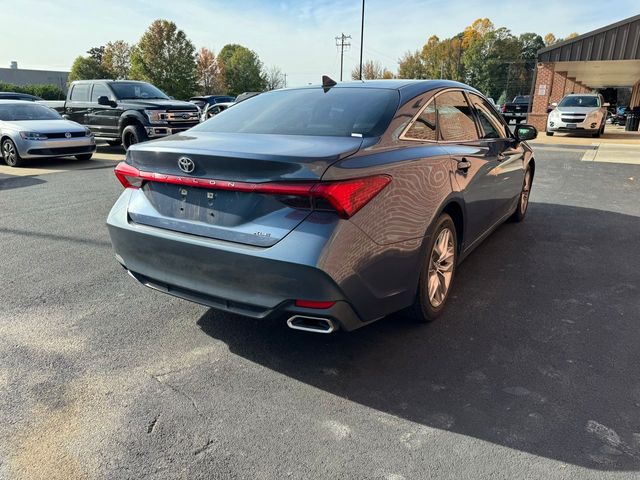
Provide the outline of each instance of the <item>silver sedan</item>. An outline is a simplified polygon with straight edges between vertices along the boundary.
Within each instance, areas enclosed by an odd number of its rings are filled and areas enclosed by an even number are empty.
[[[63,119],[56,111],[48,107],[31,102],[12,100],[0,100],[0,149],[4,162],[8,165],[14,167],[23,165],[26,159],[49,157],[74,156],[79,160],[89,160],[96,149],[95,139],[89,129],[75,122]]]

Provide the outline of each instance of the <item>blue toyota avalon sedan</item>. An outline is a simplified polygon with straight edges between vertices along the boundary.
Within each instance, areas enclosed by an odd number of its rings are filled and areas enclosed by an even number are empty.
[[[428,322],[442,314],[455,280],[457,266],[480,242],[505,220],[523,221],[536,168],[532,151],[525,141],[536,138],[536,128],[520,124],[513,134],[493,105],[475,89],[460,83],[436,80],[386,80],[337,84],[326,77],[322,85],[273,91],[251,98],[181,134],[133,146],[114,171],[125,190],[110,211],[107,222],[117,261],[142,285],[218,309],[257,318],[280,317],[292,328],[322,333],[355,329],[402,309],[419,321]]]

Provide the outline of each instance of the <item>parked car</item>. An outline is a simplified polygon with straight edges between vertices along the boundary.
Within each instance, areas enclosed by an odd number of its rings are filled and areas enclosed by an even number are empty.
[[[72,156],[80,160],[89,160],[96,148],[95,140],[90,130],[74,122],[63,119],[57,112],[50,108],[30,101],[18,100],[0,100],[0,149],[4,161],[8,166],[15,167],[22,166],[26,160],[34,158]]]
[[[474,88],[452,81],[379,80],[270,91],[234,107],[181,135],[133,146],[114,172],[125,189],[109,214],[107,224],[117,260],[144,286],[219,309],[258,318],[285,316],[290,328],[326,333],[355,329],[403,308],[419,321],[431,321],[442,313],[455,278],[457,265],[500,224],[510,218],[520,222],[525,216],[535,169],[532,150],[525,142],[538,134],[533,126],[519,126],[513,135],[497,110]]]
[[[605,130],[608,103],[604,102],[602,95],[598,94],[571,94],[566,96],[556,105],[552,104],[555,108],[549,115],[547,121],[546,134],[551,137],[555,132],[584,133],[589,133],[595,138],[599,137]]]
[[[612,116],[612,124],[617,125],[626,125],[627,117],[630,112],[631,114],[631,109],[627,106],[618,106]]]
[[[32,95],[23,93],[13,92],[0,92],[0,100],[11,100],[36,101],[42,101],[43,99],[39,97]]]
[[[531,100],[529,95],[521,95],[514,97],[513,102],[509,102],[502,105],[502,114],[508,124],[512,119],[518,124],[526,120],[530,107]]]
[[[227,109],[231,106],[235,104],[235,102],[221,102],[223,103],[218,103],[211,105],[206,105],[204,110],[202,112],[201,121],[205,121]]]
[[[172,99],[163,92],[149,83],[129,80],[84,80],[71,83],[66,102],[43,102],[59,111],[64,117],[89,127],[96,137],[106,140],[111,145],[123,145],[126,150],[134,144],[184,131],[198,124],[200,119],[198,107],[192,103]]]
[[[230,103],[235,101],[235,97],[226,95],[206,95],[202,96],[195,96],[190,98],[189,101],[194,104],[198,106],[203,113],[206,107],[221,103]]]

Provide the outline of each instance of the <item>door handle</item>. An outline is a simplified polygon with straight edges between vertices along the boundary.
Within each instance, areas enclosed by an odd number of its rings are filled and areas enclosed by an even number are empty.
[[[457,170],[461,171],[465,173],[466,173],[471,166],[471,164],[467,159],[463,157],[462,159],[457,162]]]
[[[92,108],[88,108],[87,111],[87,113],[91,113],[95,110]]]

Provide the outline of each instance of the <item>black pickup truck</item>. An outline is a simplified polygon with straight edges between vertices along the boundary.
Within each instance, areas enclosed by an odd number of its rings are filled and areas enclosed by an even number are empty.
[[[66,101],[60,102],[41,102],[55,109],[68,119],[89,127],[96,137],[106,140],[110,145],[122,144],[126,150],[130,145],[151,139],[166,136],[186,130],[199,123],[199,108],[192,103],[174,100],[150,83],[127,80],[82,80],[73,82],[69,89]]]
[[[530,110],[531,99],[529,95],[519,95],[514,98],[513,102],[505,103],[502,107],[502,114],[507,123],[514,119],[517,125],[518,124],[527,119],[527,116]]]

